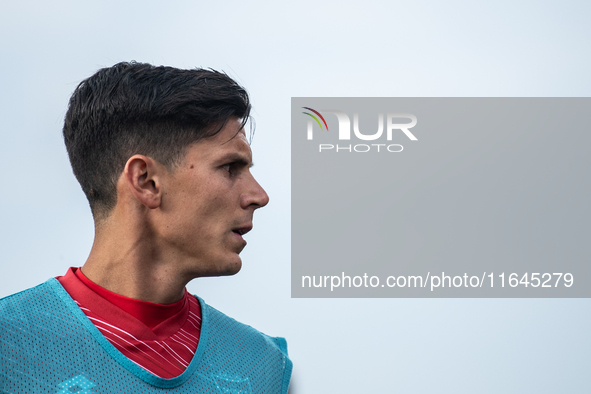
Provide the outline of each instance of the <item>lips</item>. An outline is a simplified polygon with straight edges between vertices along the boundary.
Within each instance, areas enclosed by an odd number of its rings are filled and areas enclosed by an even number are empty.
[[[233,232],[241,236],[247,233],[252,230],[252,225],[246,225],[236,228],[232,229]]]
[[[247,241],[241,236],[247,233],[252,229],[252,225],[245,225],[247,226],[243,226],[232,229],[232,233],[235,234],[236,239],[241,245],[238,252],[239,252],[247,245]]]

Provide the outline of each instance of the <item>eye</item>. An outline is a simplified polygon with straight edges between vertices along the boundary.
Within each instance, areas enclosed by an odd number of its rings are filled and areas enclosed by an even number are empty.
[[[228,163],[221,166],[220,168],[221,168],[228,172],[229,175],[233,177],[235,176],[239,176],[242,170],[246,168],[249,168],[249,163],[243,160],[235,160],[233,161]]]
[[[230,174],[232,174],[235,170],[235,164],[237,163],[229,163],[222,166],[222,168],[228,172]]]

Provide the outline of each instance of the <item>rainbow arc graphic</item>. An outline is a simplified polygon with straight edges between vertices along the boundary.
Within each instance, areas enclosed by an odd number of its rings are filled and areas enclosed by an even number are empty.
[[[325,126],[327,131],[328,131],[328,127],[326,122],[323,116],[317,111],[311,108],[307,107],[301,107],[308,110],[319,116]],[[313,118],[319,125],[321,129],[322,131],[323,129],[322,124],[321,124],[319,119],[314,115],[308,112],[301,112]]]

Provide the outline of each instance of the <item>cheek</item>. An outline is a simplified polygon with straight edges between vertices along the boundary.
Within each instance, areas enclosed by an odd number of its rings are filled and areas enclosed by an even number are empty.
[[[198,235],[200,239],[207,239],[211,242],[215,242],[215,237],[219,237],[233,222],[233,217],[231,188],[226,185],[227,179],[217,180],[214,174],[209,177],[198,177],[185,179],[177,190],[172,190],[167,203],[163,208],[167,211],[174,222],[181,224],[179,230],[188,232],[187,237]]]
[[[224,203],[223,198],[210,198],[206,199],[202,199],[197,203],[193,203],[190,209],[190,212],[186,212],[183,220],[189,220],[193,227],[195,227],[204,237],[217,236],[221,229],[227,226],[228,219],[225,214]]]

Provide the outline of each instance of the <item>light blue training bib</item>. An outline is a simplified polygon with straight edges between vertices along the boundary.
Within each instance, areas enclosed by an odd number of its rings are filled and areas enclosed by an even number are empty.
[[[57,393],[61,394],[112,393],[222,393],[226,394],[287,393],[293,365],[287,355],[286,339],[270,337],[217,311],[198,298],[202,311],[202,323],[200,339],[196,353],[185,372],[176,378],[166,379],[155,376],[137,365],[122,354],[110,343],[88,319],[56,279],[52,278],[43,284],[0,300],[0,393]]]

